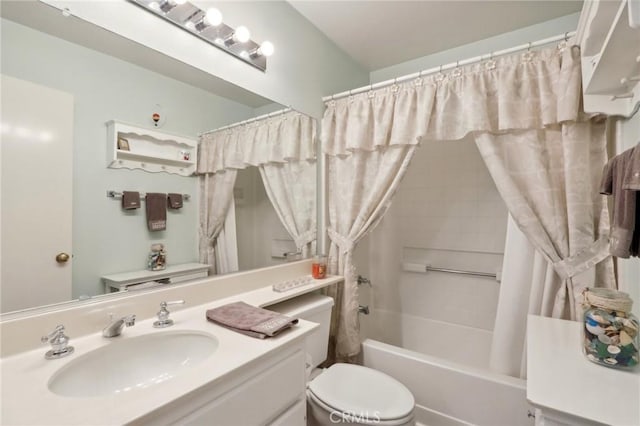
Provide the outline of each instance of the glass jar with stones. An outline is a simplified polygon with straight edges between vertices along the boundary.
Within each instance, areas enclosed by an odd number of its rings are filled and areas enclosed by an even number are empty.
[[[638,347],[638,332],[639,326],[638,319],[631,313],[632,301],[628,294],[615,290],[599,288],[587,288],[583,294],[585,310],[584,315],[583,340],[583,347],[586,357],[591,361],[608,367],[621,368],[630,368],[636,366],[639,360]]]

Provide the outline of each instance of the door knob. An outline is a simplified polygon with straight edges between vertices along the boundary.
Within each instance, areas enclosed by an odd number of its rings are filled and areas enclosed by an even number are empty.
[[[57,253],[56,260],[59,263],[65,263],[69,260],[70,256],[66,253],[63,252],[58,254]]]

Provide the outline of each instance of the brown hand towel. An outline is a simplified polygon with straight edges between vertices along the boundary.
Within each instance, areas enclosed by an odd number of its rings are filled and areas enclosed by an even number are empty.
[[[122,208],[126,210],[132,209],[136,209],[141,207],[140,193],[131,191],[123,191],[122,196]]]
[[[629,171],[634,169],[634,151],[638,148],[632,148],[615,157],[608,162],[603,171],[600,193],[613,196],[613,209],[611,221],[610,252],[613,256],[625,258],[638,255],[638,242],[640,229],[636,226],[639,220],[637,206],[636,191],[624,189]]]
[[[182,194],[176,193],[169,193],[168,196],[168,204],[171,209],[179,209],[183,207],[183,198]]]
[[[623,184],[623,188],[626,190],[631,190],[640,191],[640,141],[632,150],[627,167]]]
[[[254,337],[261,338],[272,337],[296,324],[298,320],[275,312],[249,305],[243,302],[237,302],[207,310],[206,315],[207,319],[234,331]]]
[[[167,195],[163,193],[146,193],[146,212],[148,227],[149,231],[160,231],[166,229],[166,200]]]

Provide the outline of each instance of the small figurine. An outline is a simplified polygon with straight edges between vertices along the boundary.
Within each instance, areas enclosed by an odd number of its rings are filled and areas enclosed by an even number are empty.
[[[153,271],[162,270],[166,269],[166,253],[164,248],[164,244],[152,244],[148,259],[148,269]]]

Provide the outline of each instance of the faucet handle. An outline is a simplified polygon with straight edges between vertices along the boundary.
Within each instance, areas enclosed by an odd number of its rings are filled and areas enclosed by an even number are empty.
[[[164,301],[160,303],[161,308],[165,308],[165,310],[167,306],[180,304],[184,304],[185,302],[185,300],[176,300],[174,301]]]
[[[175,301],[162,301],[160,304],[160,310],[157,314],[158,320],[153,323],[154,328],[164,328],[173,325],[174,321],[168,317],[170,313],[167,308],[167,306],[171,305],[183,304],[186,302],[183,300],[177,300]]]
[[[64,333],[65,329],[64,325],[58,325],[52,332],[47,335],[41,337],[41,342],[44,343],[50,342],[52,349],[45,353],[45,359],[55,359],[67,356],[73,353],[75,349],[71,346],[68,346],[69,338]]]
[[[133,314],[123,317],[123,320],[126,326],[129,327],[135,325],[136,318],[136,314]]]

